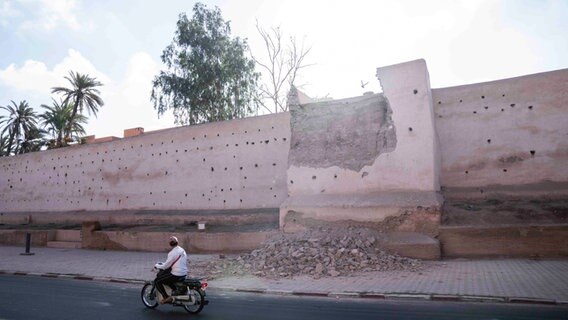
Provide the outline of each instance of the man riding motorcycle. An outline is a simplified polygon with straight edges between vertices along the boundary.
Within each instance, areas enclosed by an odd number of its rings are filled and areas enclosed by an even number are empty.
[[[172,297],[168,295],[164,287],[165,284],[173,288],[173,284],[177,282],[183,281],[188,273],[187,262],[187,256],[185,250],[180,246],[179,246],[177,237],[171,236],[169,239],[169,244],[172,248],[168,254],[167,259],[164,263],[159,263],[155,266],[160,270],[155,280],[156,288],[161,294],[163,298],[160,302],[160,304],[171,303],[173,299]]]

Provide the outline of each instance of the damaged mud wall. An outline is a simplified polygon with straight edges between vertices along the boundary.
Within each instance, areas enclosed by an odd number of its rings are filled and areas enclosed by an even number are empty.
[[[474,192],[481,193],[496,186],[527,186],[531,188],[548,187],[552,193],[560,184],[568,182],[568,69],[484,83],[432,90],[435,113],[436,127],[440,140],[442,159],[441,184],[449,188],[471,188]]]
[[[396,134],[391,115],[392,111],[387,101],[382,94],[372,94],[361,97],[305,104],[291,109],[291,129],[293,133],[291,139],[290,163],[300,166],[328,168],[334,166],[358,172],[366,165],[372,165],[376,158],[381,154],[393,151],[396,146]]]
[[[435,236],[439,222],[439,209],[442,203],[438,193],[439,153],[437,149],[438,144],[433,121],[433,112],[428,73],[424,59],[378,68],[377,75],[383,88],[383,94],[371,94],[353,98],[315,103],[302,102],[301,95],[293,91],[289,97],[291,117],[291,140],[288,175],[289,198],[280,206],[280,226],[285,231],[293,232],[319,225],[363,225],[386,231],[413,231]]]
[[[152,210],[278,208],[287,197],[286,175],[290,136],[289,113],[169,129],[145,133],[139,136],[97,144],[76,146],[10,157],[0,158],[0,212],[51,211],[56,212],[73,211],[124,210],[130,209]]]
[[[290,104],[292,138],[289,161],[288,184],[290,195],[349,194],[391,191],[435,191],[439,189],[437,176],[439,168],[437,145],[437,139],[434,129],[428,71],[424,59],[378,69],[377,75],[381,81],[384,94],[374,94],[346,99],[315,103],[304,103],[294,102],[294,95]]]

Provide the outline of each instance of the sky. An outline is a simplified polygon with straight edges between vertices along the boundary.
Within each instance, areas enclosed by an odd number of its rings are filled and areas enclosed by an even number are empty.
[[[247,39],[252,53],[261,58],[265,54],[261,38],[256,29],[256,23],[265,28],[280,26],[285,35],[294,36],[312,50],[305,61],[312,66],[303,70],[296,84],[310,97],[330,97],[337,99],[361,95],[366,91],[380,92],[380,85],[375,76],[376,68],[422,58],[426,60],[432,88],[439,88],[494,80],[560,69],[568,68],[568,0],[519,0],[509,1],[487,0],[417,0],[381,1],[255,0],[237,1],[202,1],[210,8],[219,7],[225,20],[230,22],[233,36]],[[172,42],[179,13],[186,12],[190,18],[195,1],[181,0],[106,0],[92,1],[70,0],[0,0],[0,106],[25,100],[39,112],[41,103],[49,105],[59,96],[51,94],[51,87],[69,85],[64,78],[71,70],[92,75],[103,83],[100,94],[105,103],[96,117],[91,117],[86,127],[88,135],[122,137],[124,129],[138,127],[150,131],[174,126],[173,116],[169,113],[159,118],[150,100],[153,79],[163,67],[160,56],[165,47]],[[369,84],[361,89],[361,82]]]

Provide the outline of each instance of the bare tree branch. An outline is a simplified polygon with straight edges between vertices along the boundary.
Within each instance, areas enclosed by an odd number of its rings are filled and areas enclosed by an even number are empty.
[[[258,88],[260,93],[257,98],[257,104],[261,106],[267,111],[276,113],[283,111],[287,111],[287,92],[292,84],[294,85],[299,71],[314,64],[305,64],[305,59],[311,51],[311,47],[305,48],[303,40],[299,46],[295,36],[289,37],[289,42],[285,45],[282,41],[282,33],[280,26],[271,28],[267,31],[260,26],[257,19],[256,26],[257,30],[264,43],[266,59],[262,61],[251,53],[251,55],[256,64],[264,71],[264,82],[266,83]],[[271,107],[268,107],[265,101],[270,101]]]

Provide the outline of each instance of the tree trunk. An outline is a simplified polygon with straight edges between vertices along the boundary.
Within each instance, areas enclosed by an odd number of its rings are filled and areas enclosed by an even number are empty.
[[[65,139],[66,141],[69,137],[71,133],[72,128],[72,124],[77,113],[77,110],[79,106],[80,96],[81,95],[78,95],[75,102],[72,113],[66,126],[65,133]]]

